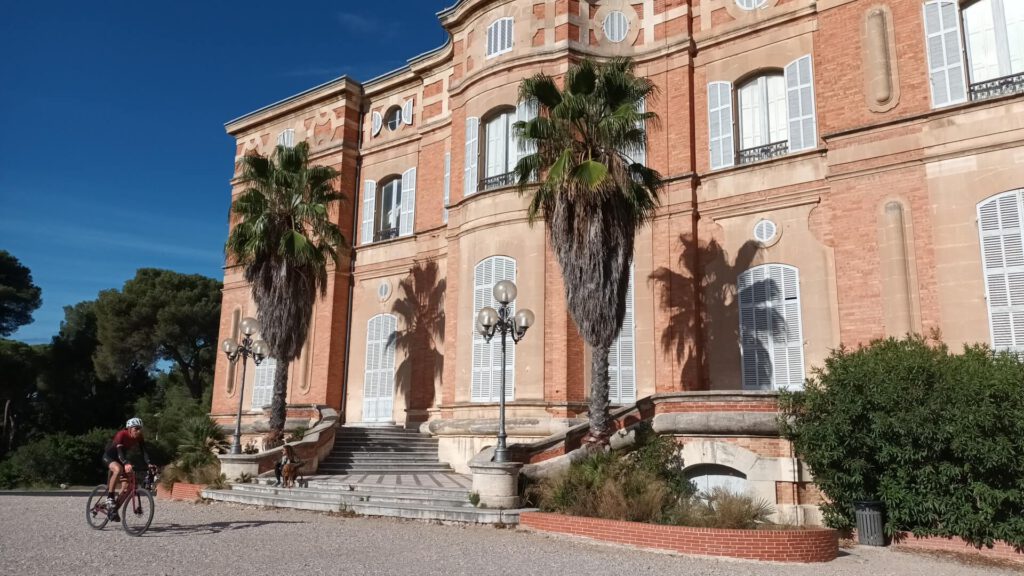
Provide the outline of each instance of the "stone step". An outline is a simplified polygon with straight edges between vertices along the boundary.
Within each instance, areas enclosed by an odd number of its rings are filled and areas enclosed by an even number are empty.
[[[455,472],[447,463],[433,463],[391,464],[335,464],[323,463],[318,467],[317,474],[329,474],[333,475],[350,474],[408,474],[431,473],[450,473]]]
[[[370,431],[341,428],[336,431],[336,437],[355,438],[380,438],[384,437],[391,438],[424,439],[435,439],[428,435],[420,434],[417,432],[409,432],[394,430],[378,430]]]
[[[469,498],[469,492],[465,490],[460,491],[442,492],[428,490],[420,491],[411,486],[402,486],[403,490],[376,490],[365,487],[349,491],[336,489],[318,488],[284,488],[254,484],[235,484],[232,490],[252,494],[275,497],[293,497],[306,501],[320,500],[332,502],[341,502],[347,504],[363,502],[379,504],[410,504],[449,507],[472,507]]]
[[[336,436],[335,443],[349,445],[380,444],[411,445],[438,445],[438,439],[418,437],[407,438],[393,437],[369,437],[365,438],[345,436]]]
[[[372,462],[379,461],[393,461],[398,462],[427,461],[438,462],[437,455],[433,453],[405,453],[383,452],[363,452],[359,453],[343,452],[332,452],[323,460]]]

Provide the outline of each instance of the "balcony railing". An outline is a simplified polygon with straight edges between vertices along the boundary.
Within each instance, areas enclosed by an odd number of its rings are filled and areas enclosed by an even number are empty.
[[[739,150],[737,155],[738,159],[738,164],[748,164],[786,155],[788,152],[788,141],[781,141],[757,147]]]
[[[513,171],[483,179],[480,183],[480,190],[483,191],[509,186],[516,184],[516,173]]]
[[[1020,93],[1024,92],[1024,73],[1021,73],[976,83],[971,83],[970,88],[970,101],[978,101],[996,97]]]
[[[399,237],[399,227],[393,227],[379,230],[375,232],[374,237],[374,242],[378,242],[388,240]]]

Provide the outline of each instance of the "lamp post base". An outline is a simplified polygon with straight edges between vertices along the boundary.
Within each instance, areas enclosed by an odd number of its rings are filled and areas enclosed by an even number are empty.
[[[240,434],[236,433],[233,437],[233,442],[230,448],[230,454],[236,455],[241,454]]]
[[[479,503],[490,508],[505,509],[514,509],[520,506],[521,501],[518,491],[518,480],[522,464],[518,462],[486,462],[474,461],[469,463],[472,474],[472,489],[479,497]]]

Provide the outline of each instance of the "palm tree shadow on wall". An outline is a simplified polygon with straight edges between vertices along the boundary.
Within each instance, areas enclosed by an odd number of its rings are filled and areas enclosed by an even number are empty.
[[[742,245],[733,260],[715,239],[705,243],[695,242],[690,234],[681,234],[679,238],[679,267],[683,274],[661,266],[648,276],[648,281],[660,287],[659,307],[669,315],[669,323],[660,336],[661,349],[664,354],[673,356],[678,364],[678,377],[681,390],[710,390],[708,375],[708,355],[721,350],[737,350],[741,345],[740,322],[740,302],[765,294],[773,296],[780,294],[779,288],[771,278],[752,284],[739,293],[737,283],[739,275],[750,268],[760,248],[758,242],[748,241]],[[745,334],[744,353],[757,355],[756,371],[758,382],[770,382],[771,366],[767,335]],[[765,307],[761,317],[773,331],[785,333],[785,319],[772,308]],[[705,346],[699,347],[696,341],[702,327]],[[742,380],[727,388],[742,388]],[[702,375],[698,381],[693,381],[696,375]],[[694,291],[694,278],[698,284]]]
[[[387,347],[404,351],[404,359],[395,372],[396,391],[404,391],[407,409],[411,411],[425,411],[433,406],[435,398],[435,381],[443,373],[444,355],[438,348],[438,342],[444,342],[445,320],[444,303],[446,288],[446,280],[439,277],[439,269],[436,262],[414,265],[407,277],[399,282],[400,293],[392,305],[392,313],[401,319],[401,324],[405,328],[392,333]]]

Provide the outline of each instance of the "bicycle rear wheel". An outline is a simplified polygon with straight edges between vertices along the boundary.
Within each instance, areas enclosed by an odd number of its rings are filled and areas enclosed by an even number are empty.
[[[155,504],[152,495],[145,489],[137,488],[132,496],[126,499],[121,510],[122,526],[129,535],[140,536],[150,527],[155,511]]]
[[[103,529],[109,520],[108,511],[106,505],[107,485],[98,485],[88,497],[86,508],[86,520],[90,527],[94,529]]]

